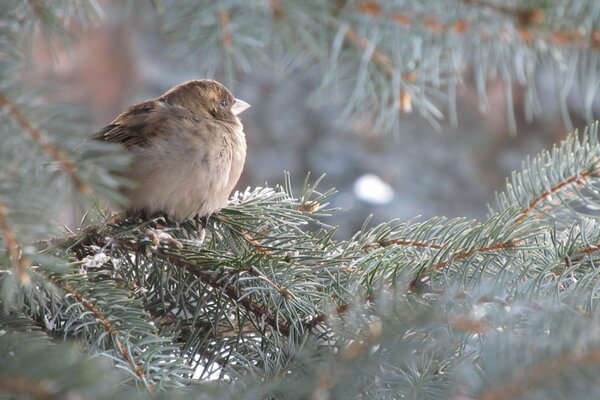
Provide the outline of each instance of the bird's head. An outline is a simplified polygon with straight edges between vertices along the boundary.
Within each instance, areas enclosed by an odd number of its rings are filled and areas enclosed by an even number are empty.
[[[237,116],[251,106],[247,103],[235,98],[232,94],[225,86],[218,82],[213,80],[204,79],[202,80],[193,80],[180,84],[161,96],[161,100],[173,105],[177,105],[185,108],[196,114],[209,118],[228,123],[239,123]]]

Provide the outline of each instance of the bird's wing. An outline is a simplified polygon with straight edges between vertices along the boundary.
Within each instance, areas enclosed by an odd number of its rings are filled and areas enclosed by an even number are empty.
[[[127,147],[148,145],[154,137],[164,132],[168,134],[170,123],[174,118],[185,118],[196,119],[194,115],[188,110],[181,107],[171,105],[158,100],[150,100],[131,107],[120,115],[108,125],[92,136],[93,139],[116,143],[121,143]]]

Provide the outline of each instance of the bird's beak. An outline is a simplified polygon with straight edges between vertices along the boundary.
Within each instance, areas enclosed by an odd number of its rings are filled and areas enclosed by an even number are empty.
[[[236,98],[234,103],[233,104],[231,109],[234,115],[238,115],[250,107],[250,104],[246,103],[246,102]]]

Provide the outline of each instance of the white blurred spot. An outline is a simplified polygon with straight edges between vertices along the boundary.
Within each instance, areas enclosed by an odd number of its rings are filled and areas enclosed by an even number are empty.
[[[378,176],[373,174],[365,174],[358,178],[353,185],[354,194],[363,201],[375,204],[385,204],[390,202],[394,196],[394,190]]]

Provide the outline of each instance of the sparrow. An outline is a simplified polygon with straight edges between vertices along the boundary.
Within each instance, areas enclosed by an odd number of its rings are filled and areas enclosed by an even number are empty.
[[[214,80],[203,79],[188,81],[175,86],[159,97],[145,101],[130,107],[100,131],[93,135],[93,139],[122,144],[131,155],[131,162],[122,175],[132,181],[133,185],[122,192],[129,200],[129,205],[125,210],[127,215],[138,215],[149,216],[161,213],[178,222],[197,216],[203,218],[215,213],[226,205],[230,194],[241,175],[246,157],[246,140],[239,114],[251,106],[247,103],[235,98],[225,86]]]

